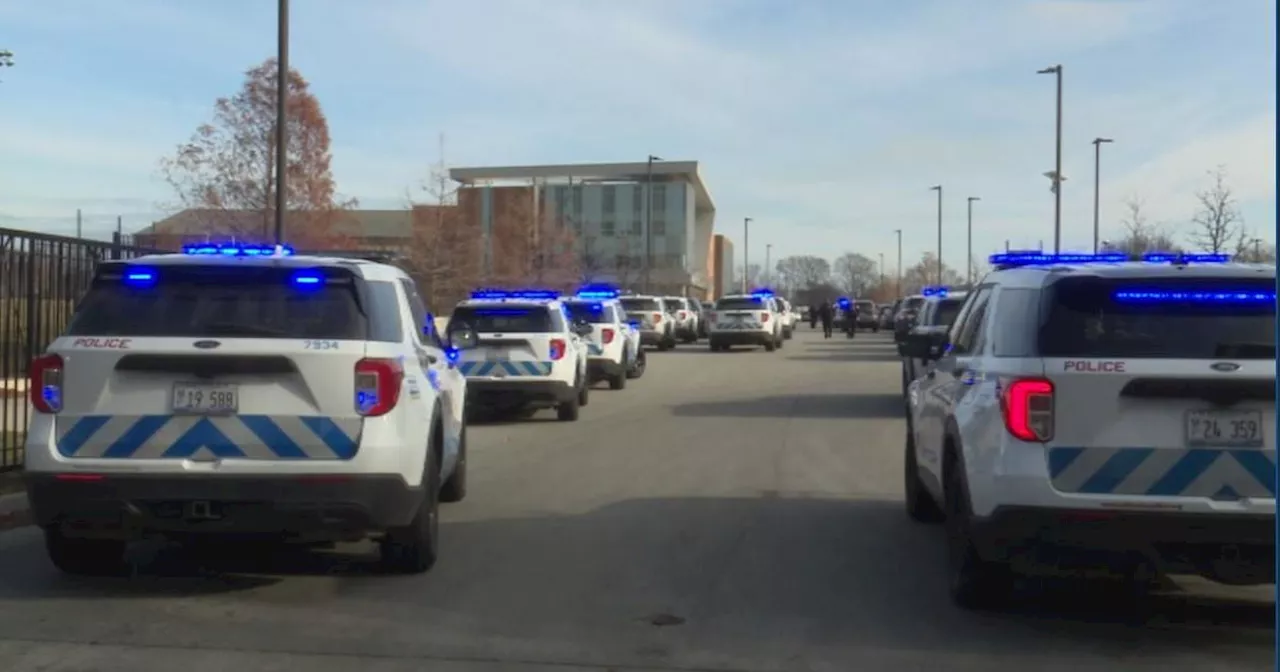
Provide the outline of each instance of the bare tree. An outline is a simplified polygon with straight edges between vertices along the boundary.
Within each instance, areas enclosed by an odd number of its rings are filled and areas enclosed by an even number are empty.
[[[850,294],[859,295],[880,284],[875,261],[863,255],[855,253],[845,253],[834,261],[833,282],[843,291]]]
[[[1192,221],[1196,228],[1190,235],[1191,240],[1197,247],[1215,254],[1223,251],[1230,240],[1237,236],[1242,223],[1233,192],[1227,183],[1225,167],[1221,166],[1208,172],[1213,182],[1208,188],[1196,194],[1200,210],[1193,216]]]
[[[786,278],[800,289],[809,288],[829,281],[831,277],[831,268],[828,261],[820,257],[809,255],[799,255],[786,257],[778,261],[775,267],[775,271]]]
[[[1150,221],[1145,208],[1145,200],[1138,196],[1130,196],[1124,203],[1124,214],[1120,222],[1123,233],[1119,239],[1108,241],[1107,250],[1124,252],[1134,256],[1152,252],[1179,252],[1179,247],[1167,231],[1165,227]]]
[[[1234,245],[1235,249],[1232,258],[1237,261],[1257,263],[1276,263],[1276,244],[1266,242],[1262,238],[1254,236],[1246,227],[1240,226]]]

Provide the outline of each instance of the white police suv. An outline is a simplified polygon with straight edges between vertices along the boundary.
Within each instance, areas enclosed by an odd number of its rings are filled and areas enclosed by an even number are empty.
[[[771,292],[763,290],[747,295],[728,295],[719,299],[709,317],[709,347],[712,352],[729,350],[736,345],[760,345],[769,353],[783,346],[782,327],[775,298]]]
[[[641,377],[645,368],[645,354],[640,346],[639,331],[629,322],[618,298],[618,291],[610,287],[582,287],[573,297],[565,299],[565,305],[572,320],[591,324],[591,332],[583,337],[588,349],[588,382],[593,383],[600,380],[607,380],[611,389],[620,390],[625,388],[628,379]]]
[[[450,318],[447,330],[450,334],[459,329],[476,336],[476,347],[461,352],[457,367],[468,380],[468,397],[477,409],[484,408],[501,412],[511,412],[523,409],[555,408],[560,421],[577,421],[580,408],[589,402],[588,345],[584,338],[595,329],[589,322],[572,318],[558,292],[542,290],[477,290],[469,299],[458,304]]]
[[[669,308],[663,298],[649,295],[627,295],[620,297],[620,301],[627,314],[629,321],[634,324],[639,331],[642,345],[657,347],[661,352],[677,347],[677,321],[671,317]]]
[[[25,443],[25,477],[34,521],[43,529],[50,558],[61,571],[80,574],[107,574],[123,570],[126,542],[155,534],[191,541],[232,534],[302,542],[380,539],[384,560],[394,569],[416,572],[430,569],[438,555],[437,501],[462,500],[466,490],[465,381],[451,362],[450,354],[472,345],[474,334],[456,331],[453,344],[442,341],[412,280],[395,266],[362,259],[293,255],[288,248],[201,245],[173,254],[101,263],[65,332],[30,366],[32,415]]]
[[[917,520],[946,520],[952,596],[960,605],[973,606],[1001,597],[1014,574],[1055,569],[1078,575],[1117,569],[1141,588],[1158,575],[1192,573],[1229,584],[1267,584],[1275,582],[1276,412],[1275,401],[1276,267],[1226,263],[1217,255],[1153,255],[1134,263],[1117,254],[1095,255],[995,255],[991,261],[996,268],[973,289],[948,335],[934,341],[925,333],[908,337],[907,353],[935,360],[932,369],[909,386],[905,482],[908,513]]]

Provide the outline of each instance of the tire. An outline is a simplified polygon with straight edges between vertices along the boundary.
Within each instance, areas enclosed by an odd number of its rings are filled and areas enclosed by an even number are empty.
[[[581,386],[577,396],[579,407],[586,407],[589,403],[589,399],[590,387],[584,382]]]
[[[44,529],[46,551],[51,562],[59,571],[70,575],[103,577],[108,576],[119,576],[127,573],[129,567],[124,558],[127,542],[115,540],[81,539],[65,536],[59,527],[53,526]]]
[[[642,348],[636,353],[636,357],[627,372],[627,378],[633,379],[637,379],[643,376],[646,368],[647,358]]]
[[[668,351],[676,347],[676,341],[674,337],[664,337],[664,339],[660,341],[657,347],[658,351]]]
[[[424,494],[413,519],[406,527],[389,529],[381,544],[382,564],[391,571],[409,574],[421,574],[431,569],[438,559],[439,553],[438,543],[439,539],[440,461],[438,456],[442,441],[443,426],[438,423],[433,429],[423,476]]]
[[[440,501],[450,503],[462,502],[467,493],[467,426],[465,421],[460,431],[458,451],[453,472],[441,487],[440,494]]]
[[[793,329],[788,329],[783,331],[783,337],[785,340],[789,340],[793,338]]]
[[[952,464],[944,469],[945,525],[947,536],[948,584],[951,599],[959,607],[971,610],[989,609],[1000,605],[1009,597],[1012,586],[1012,577],[1008,566],[982,558],[971,538],[971,505],[961,464]]]
[[[609,386],[611,390],[622,390],[626,387],[631,369],[630,359],[624,356],[619,372],[608,377]]]
[[[580,391],[569,399],[557,405],[556,410],[558,420],[568,422],[578,421],[580,414],[582,392]]]
[[[920,478],[911,421],[908,416],[905,436],[904,475],[904,486],[906,509],[909,519],[921,523],[937,523],[942,521],[944,517],[943,512],[923,485]]]
[[[771,340],[766,341],[763,346],[766,352],[774,352],[777,347],[776,343],[773,339],[769,339]]]

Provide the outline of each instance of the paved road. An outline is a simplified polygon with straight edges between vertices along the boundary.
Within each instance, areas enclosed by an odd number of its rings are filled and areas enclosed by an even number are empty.
[[[560,423],[540,414],[527,422],[472,428],[471,497],[444,510],[444,558],[431,574],[419,577],[377,576],[365,547],[257,561],[249,557],[197,572],[165,554],[133,580],[63,579],[45,564],[37,535],[28,529],[0,536],[0,668],[9,672],[89,670],[153,672],[235,670],[489,671],[646,670],[1016,671],[1037,670],[1272,670],[1275,624],[1269,590],[1226,591],[1191,585],[1191,592],[1127,607],[1096,596],[1047,594],[1032,605],[990,615],[960,612],[946,601],[939,530],[909,523],[901,505],[902,426],[897,366],[884,336],[824,341],[805,331],[780,352],[709,353],[704,346],[653,355],[648,375],[620,393],[597,389],[578,424]]]

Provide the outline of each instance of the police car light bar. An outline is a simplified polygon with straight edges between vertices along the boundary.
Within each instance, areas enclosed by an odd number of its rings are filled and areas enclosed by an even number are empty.
[[[949,288],[944,286],[940,286],[936,287],[924,287],[921,292],[922,296],[928,297],[932,296],[945,297],[949,294]]]
[[[223,256],[264,257],[279,256],[290,256],[294,254],[293,247],[282,245],[250,245],[228,244],[197,244],[182,246],[182,253],[188,255]]]
[[[1118,290],[1113,293],[1113,299],[1118,302],[1139,303],[1213,303],[1236,304],[1255,304],[1276,303],[1278,293],[1251,289],[1230,289],[1206,291],[1202,290],[1190,291],[1136,289]]]
[[[1230,261],[1230,254],[1217,254],[1157,253],[1149,253],[1142,256],[1143,261],[1154,263],[1172,263],[1177,264],[1200,263],[1226,263]]]
[[[993,266],[1025,266],[1094,263],[1117,263],[1129,261],[1129,255],[1122,253],[1100,253],[1096,254],[1082,253],[1048,254],[1044,253],[1002,253],[989,256],[989,263]]]
[[[537,300],[552,300],[557,299],[561,296],[560,292],[552,290],[500,290],[487,289],[483,290],[477,290],[471,293],[471,298],[477,300],[495,300],[514,299]]]
[[[764,287],[759,289],[755,289],[751,291],[750,295],[754,297],[761,298],[765,298],[772,297],[775,295],[773,291]]]
[[[597,300],[618,298],[621,295],[618,289],[605,285],[589,285],[579,288],[575,295],[575,298],[586,299],[593,299]]]
[[[149,268],[131,268],[126,270],[122,277],[124,284],[135,287],[149,287],[154,285],[157,280],[157,275],[156,271]]]

